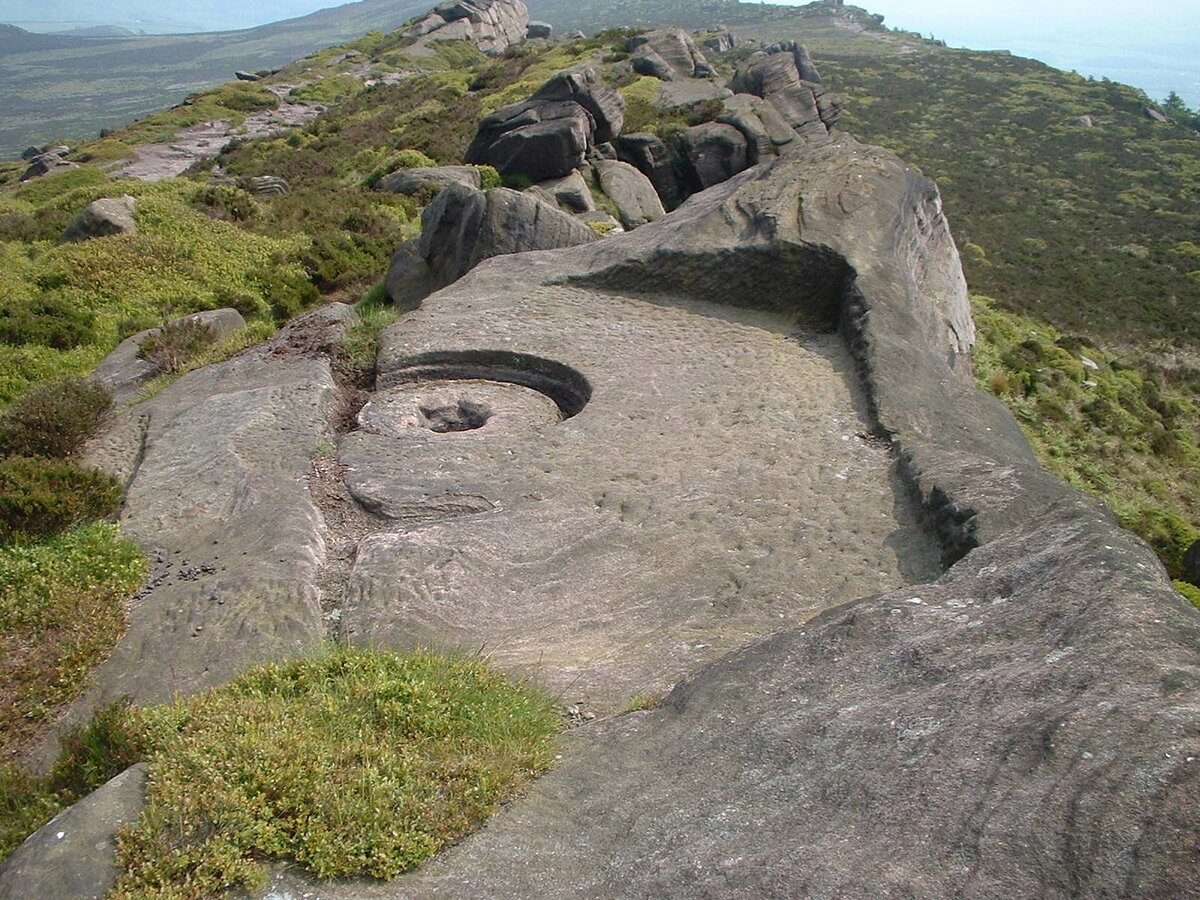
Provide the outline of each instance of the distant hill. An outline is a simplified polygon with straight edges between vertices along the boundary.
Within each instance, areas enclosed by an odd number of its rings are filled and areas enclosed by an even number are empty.
[[[34,34],[13,26],[0,26],[0,159],[13,158],[29,145],[94,137],[101,128],[115,128],[147,113],[174,105],[194,91],[230,80],[235,70],[275,68],[318,49],[349,40],[373,30],[389,31],[433,6],[431,0],[366,0],[247,30],[180,35],[96,37]]]
[[[9,54],[19,54],[28,52],[49,51],[80,48],[86,42],[79,37],[63,34],[43,34],[30,32],[16,26],[0,24],[0,52],[6,56],[3,62],[5,69],[9,64]]]
[[[50,33],[78,37],[93,38],[134,36],[138,33],[124,27],[112,25],[99,25],[66,29]]]

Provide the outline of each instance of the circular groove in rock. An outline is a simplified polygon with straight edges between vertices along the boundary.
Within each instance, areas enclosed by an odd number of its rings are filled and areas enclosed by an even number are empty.
[[[489,381],[516,384],[540,392],[554,401],[564,419],[577,415],[590,400],[592,389],[587,379],[575,369],[555,361],[527,354],[492,350],[469,350],[465,351],[436,351],[417,354],[401,359],[398,365],[380,376],[381,388],[416,382],[449,381]]]

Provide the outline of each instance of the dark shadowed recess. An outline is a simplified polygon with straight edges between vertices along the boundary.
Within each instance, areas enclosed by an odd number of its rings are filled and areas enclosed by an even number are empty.
[[[437,351],[418,354],[401,359],[396,367],[381,375],[381,388],[407,383],[436,381],[483,380],[516,384],[541,392],[556,403],[565,419],[578,414],[590,400],[592,388],[587,379],[576,370],[561,363],[532,355],[498,350],[463,350],[459,351]]]

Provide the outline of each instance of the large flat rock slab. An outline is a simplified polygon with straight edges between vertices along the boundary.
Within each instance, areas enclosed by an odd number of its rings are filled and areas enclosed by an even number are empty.
[[[571,699],[613,710],[637,693],[661,693],[705,662],[766,632],[796,624],[832,605],[940,574],[937,552],[895,490],[890,448],[873,438],[849,354],[837,334],[796,330],[794,316],[667,297],[652,300],[568,286],[551,286],[494,297],[431,301],[388,331],[380,356],[381,388],[362,416],[367,426],[342,438],[339,455],[352,495],[399,524],[363,540],[349,582],[341,635],[354,642],[399,648],[425,644],[486,651],[501,665],[519,668]],[[560,421],[546,393],[493,379],[507,378],[496,350],[516,359],[552,360],[585,378],[591,395],[580,411]],[[451,401],[487,420],[466,430],[440,432],[417,413],[444,409]],[[452,379],[432,361],[445,359],[471,377]],[[373,409],[394,397],[391,429]],[[505,404],[506,391],[528,401]]]
[[[421,869],[392,883],[311,885],[283,873],[262,896],[304,891],[323,898],[1184,897],[1200,894],[1200,614],[1175,593],[1154,555],[1107,512],[1039,468],[1011,415],[971,385],[966,287],[936,189],[894,157],[841,136],[735,176],[636,232],[568,251],[553,251],[485,262],[387,337],[382,377],[412,387],[415,375],[458,372],[429,354],[421,322],[439,322],[445,346],[468,347],[486,338],[522,353],[541,353],[587,376],[592,399],[516,459],[533,496],[556,480],[557,446],[575,439],[587,446],[589,421],[608,421],[624,439],[595,461],[600,484],[619,484],[624,460],[667,447],[645,433],[675,429],[686,436],[669,449],[679,471],[713,495],[698,523],[682,512],[687,486],[668,490],[669,462],[652,463],[644,485],[634,471],[621,498],[636,517],[641,496],[655,514],[685,526],[698,536],[686,545],[650,516],[633,532],[617,514],[606,524],[625,558],[667,567],[675,577],[674,606],[660,602],[652,573],[646,590],[612,593],[622,609],[585,614],[612,649],[627,647],[621,628],[642,599],[655,615],[675,616],[677,633],[696,623],[739,622],[687,604],[701,591],[720,599],[706,575],[727,570],[709,552],[729,536],[732,556],[749,565],[745,610],[763,610],[775,575],[771,557],[750,556],[773,511],[782,513],[764,545],[796,559],[790,578],[780,579],[773,598],[784,604],[853,569],[856,546],[811,566],[794,531],[817,520],[839,532],[872,520],[886,466],[857,482],[857,492],[818,479],[826,506],[805,507],[802,432],[826,459],[835,433],[820,416],[806,417],[806,392],[826,383],[816,359],[802,362],[765,319],[713,315],[679,297],[800,317],[807,325],[835,319],[859,374],[869,432],[885,436],[899,457],[899,476],[938,542],[947,569],[936,581],[857,598],[750,643],[699,669],[655,709],[608,718],[575,730],[562,751],[562,763],[484,829]],[[410,583],[434,587],[401,599],[395,611],[447,634],[458,603],[470,602],[441,586],[473,584],[482,596],[501,597],[486,575],[505,571],[502,560],[462,550],[490,517],[521,511],[503,546],[551,547],[554,541],[536,530],[529,507],[513,507],[506,479],[471,481],[498,509],[394,530],[415,545]],[[624,563],[589,550],[583,513],[537,527],[564,530],[564,566],[580,546],[585,564],[561,589],[607,589]],[[736,378],[710,380],[720,360],[751,381],[777,417],[742,406]],[[549,289],[571,285],[593,316],[585,333],[562,324],[558,306],[572,295]],[[496,612],[453,623],[492,633],[505,615],[526,615],[520,589]],[[634,394],[621,367],[641,372],[639,395],[650,415],[622,425],[630,411],[605,405]],[[611,303],[656,298],[664,316],[644,320],[634,308],[614,317]],[[444,461],[447,483],[485,459],[469,448]],[[510,341],[509,312],[520,307],[533,344]],[[705,335],[694,334],[683,313],[712,318]],[[780,348],[770,366],[746,348]],[[748,422],[762,437],[757,448],[738,429]],[[739,348],[742,327],[762,330]],[[472,523],[456,546],[450,528]],[[824,356],[830,373],[840,370],[836,354]],[[553,604],[538,611],[556,628]],[[681,399],[670,409],[660,403],[668,393]]]
[[[121,528],[144,548],[153,563],[152,581],[133,601],[128,632],[96,674],[94,687],[75,705],[76,715],[84,717],[93,706],[128,694],[139,703],[159,702],[231,680],[248,666],[316,647],[325,635],[316,580],[325,555],[325,524],[307,485],[312,459],[329,430],[337,389],[326,353],[353,313],[347,307],[336,305],[298,320],[273,339],[230,360],[186,374],[150,400],[127,409],[107,437],[93,448],[91,460],[128,480]]]

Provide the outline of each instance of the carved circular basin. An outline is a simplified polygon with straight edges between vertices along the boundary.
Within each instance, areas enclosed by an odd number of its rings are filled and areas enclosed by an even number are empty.
[[[385,435],[402,436],[417,428],[443,435],[472,431],[488,432],[517,430],[540,425],[555,424],[563,419],[562,411],[553,399],[537,390],[519,384],[478,379],[405,382],[376,393],[360,412],[358,418],[360,427],[368,431]]]

